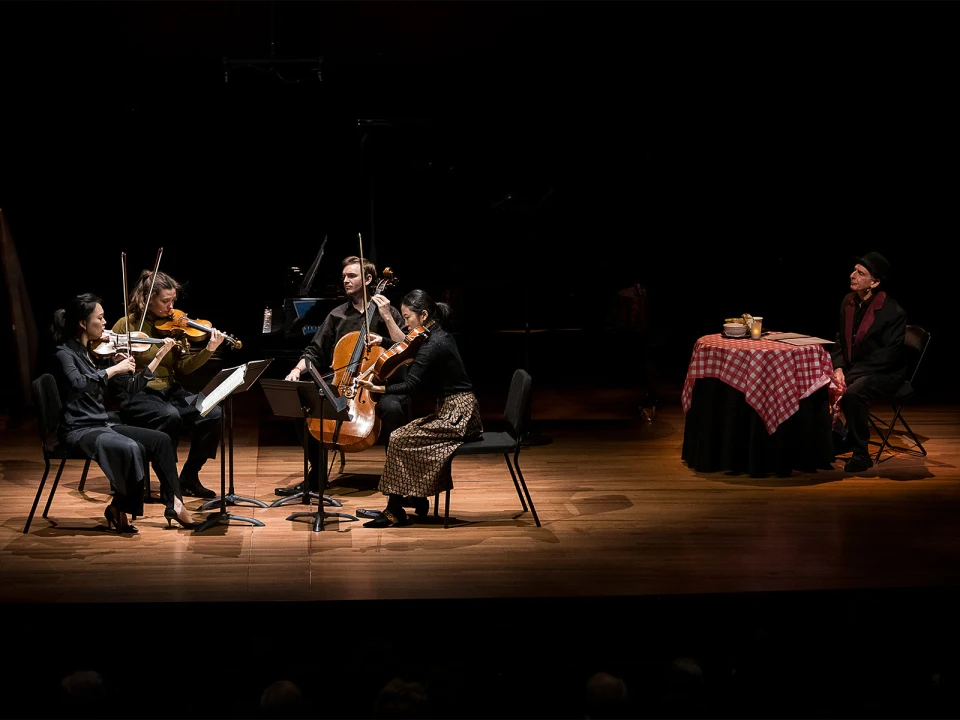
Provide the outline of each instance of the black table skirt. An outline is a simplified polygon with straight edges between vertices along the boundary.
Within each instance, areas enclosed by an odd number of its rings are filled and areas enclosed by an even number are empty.
[[[829,409],[828,388],[822,388],[800,402],[799,410],[780,425],[773,434],[768,434],[764,423],[757,412],[747,404],[744,394],[719,379],[703,378],[697,380],[693,390],[691,406],[685,417],[682,458],[691,468],[701,472],[727,471],[736,474],[746,473],[753,477],[765,477],[772,474],[788,478],[794,470],[805,472],[831,469],[835,459],[832,440],[832,421]]]

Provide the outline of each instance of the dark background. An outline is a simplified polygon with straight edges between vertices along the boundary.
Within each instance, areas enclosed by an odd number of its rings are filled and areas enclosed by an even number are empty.
[[[122,306],[121,251],[132,279],[164,249],[161,268],[188,286],[177,307],[245,341],[242,361],[274,353],[260,338],[263,308],[292,295],[288,267],[309,267],[325,235],[329,237],[317,286],[337,283],[342,256],[356,253],[361,232],[366,256],[396,272],[395,303],[414,286],[450,301],[474,381],[498,383],[518,363],[547,383],[643,377],[630,353],[636,338],[618,322],[618,291],[639,282],[648,289],[650,321],[662,334],[661,363],[666,380],[681,384],[693,342],[742,312],[765,316],[765,327],[832,337],[854,255],[876,249],[895,266],[891,294],[935,337],[926,369],[931,380],[950,372],[952,315],[947,296],[956,264],[956,4],[948,3],[575,2],[223,2],[0,2],[0,115],[4,140],[0,163],[0,203],[13,233],[46,353],[48,317],[73,293],[100,293],[111,325]],[[226,84],[223,59],[268,59],[321,59],[322,82],[301,63],[278,65],[283,78],[235,65]],[[7,350],[3,369],[15,373],[15,355]],[[3,345],[12,350],[10,324],[4,323]],[[497,333],[528,327],[545,333]],[[10,387],[3,405],[16,405]]]

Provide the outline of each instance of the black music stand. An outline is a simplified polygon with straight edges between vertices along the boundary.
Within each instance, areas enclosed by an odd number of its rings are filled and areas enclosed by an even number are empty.
[[[263,379],[261,383],[274,414],[283,417],[298,417],[303,419],[304,427],[303,460],[303,491],[274,502],[272,508],[299,497],[302,505],[311,506],[312,497],[318,497],[318,508],[316,512],[306,511],[293,513],[286,519],[292,521],[302,517],[313,517],[313,531],[323,531],[324,519],[336,517],[357,521],[357,517],[346,513],[330,512],[321,510],[328,498],[323,494],[327,486],[327,470],[324,455],[326,451],[319,442],[319,456],[315,461],[322,469],[318,494],[310,492],[308,477],[309,444],[306,440],[309,429],[309,418],[319,418],[321,429],[325,415],[330,415],[330,419],[350,421],[346,400],[334,392],[318,375],[314,374],[314,381],[294,381]],[[341,507],[339,502],[330,498],[331,504]]]
[[[218,499],[209,500],[200,507],[201,512],[219,506],[219,512],[211,513],[193,532],[201,532],[219,524],[228,524],[230,520],[244,521],[258,527],[263,527],[264,523],[254,518],[229,514],[226,509],[228,505],[234,505],[240,502],[247,502],[257,507],[268,508],[267,504],[262,501],[237,495],[234,488],[233,459],[233,395],[247,391],[259,378],[273,359],[269,359],[249,362],[242,366],[221,370],[204,388],[195,401],[196,408],[229,377],[233,375],[240,367],[244,367],[243,380],[222,399],[224,410],[221,425],[221,493]],[[229,437],[229,492],[227,492],[226,481],[227,474],[226,461],[225,436]]]
[[[309,504],[309,498],[321,498],[320,492],[314,492],[309,490],[308,453],[308,423],[305,423],[303,430],[304,453],[305,457],[304,474],[304,479],[301,485],[302,490],[272,502],[270,507],[278,507],[301,498],[302,504]],[[322,385],[325,389],[329,398],[336,398],[337,408],[342,402],[345,408],[345,401],[336,394],[323,380],[316,371],[311,363],[307,362],[307,370],[318,385]],[[342,507],[342,503],[326,494],[322,495],[324,506]],[[320,458],[323,462],[326,474],[326,447],[320,447]],[[348,420],[348,413],[343,413],[342,417]],[[342,410],[338,410],[337,418],[341,417]],[[325,476],[324,490],[328,480]],[[322,430],[323,423],[321,419],[320,426]],[[304,495],[308,495],[306,499],[302,499]]]

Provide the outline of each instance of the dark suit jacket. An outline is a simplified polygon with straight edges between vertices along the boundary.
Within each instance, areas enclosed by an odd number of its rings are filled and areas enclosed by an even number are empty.
[[[869,306],[857,332],[856,343],[852,334],[852,327],[855,310],[855,293],[846,294],[841,304],[837,340],[831,352],[834,368],[843,368],[847,384],[858,377],[866,375],[889,375],[903,380],[906,372],[904,349],[907,319],[906,313],[894,299],[881,290]]]

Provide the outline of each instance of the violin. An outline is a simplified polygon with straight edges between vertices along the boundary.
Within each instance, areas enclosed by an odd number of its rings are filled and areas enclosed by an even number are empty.
[[[154,324],[154,329],[163,335],[184,337],[194,342],[202,342],[208,339],[213,328],[210,322],[206,320],[191,320],[183,310],[172,309],[170,317],[160,320]],[[224,339],[235,349],[240,349],[242,345],[241,341],[224,333]]]
[[[126,333],[116,333],[112,331],[106,331],[102,337],[97,339],[90,339],[90,350],[95,356],[106,357],[112,356],[119,352],[128,354],[145,352],[153,344],[164,344],[164,338],[151,338],[142,332],[130,331],[130,346],[128,350],[128,337]]]

